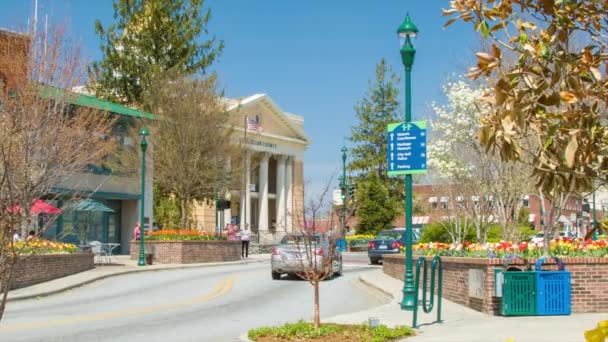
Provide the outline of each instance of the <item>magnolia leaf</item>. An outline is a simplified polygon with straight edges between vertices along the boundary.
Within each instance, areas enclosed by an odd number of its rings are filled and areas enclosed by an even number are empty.
[[[486,64],[491,62],[495,60],[495,57],[494,57],[487,53],[481,52],[479,52],[475,54],[477,56],[479,61],[484,61]]]
[[[591,66],[590,71],[595,79],[597,81],[601,81],[602,77],[601,73],[598,68],[594,67],[592,67]]]
[[[481,22],[480,27],[480,31],[482,35],[483,38],[486,39],[489,37],[489,28],[487,23],[485,20]]]
[[[529,22],[522,22],[521,25],[522,27],[527,28],[533,30],[534,30],[538,27],[533,23]]]
[[[449,16],[457,12],[459,12],[457,11],[459,10],[451,8],[453,9],[447,9],[449,10],[443,9],[442,10],[442,16]]]
[[[496,59],[500,59],[502,56],[502,52],[500,48],[495,44],[492,44],[491,48],[492,50],[492,54]]]
[[[569,104],[573,104],[577,102],[578,101],[578,97],[573,93],[568,91],[562,91],[561,93],[560,91],[560,96],[561,100]]]
[[[501,121],[501,122],[503,129],[505,135],[510,135],[510,136],[514,135],[515,132],[514,129],[515,124],[509,116],[508,116],[502,120]]]
[[[445,29],[446,28],[455,22],[458,18],[452,18],[448,20],[448,21],[441,27]]]
[[[568,168],[573,168],[575,160],[575,155],[578,148],[578,143],[576,137],[577,136],[572,136],[566,148],[565,153],[566,164]]]

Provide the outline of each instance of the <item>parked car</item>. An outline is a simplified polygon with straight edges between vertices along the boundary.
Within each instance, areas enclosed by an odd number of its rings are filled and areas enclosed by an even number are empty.
[[[544,241],[544,233],[538,233],[531,238],[530,242],[533,243],[539,243]],[[560,232],[559,235],[559,239],[562,239],[567,237],[571,237],[571,235],[565,232]]]
[[[323,235],[319,234],[314,235],[314,242],[312,236],[301,234],[289,234],[284,236],[280,243],[272,249],[271,258],[271,273],[272,279],[276,280],[280,279],[282,274],[295,274],[304,272],[309,265],[315,265],[319,271],[324,270],[331,276],[339,276],[343,273],[342,255],[338,248]],[[307,251],[315,254],[307,257]],[[327,258],[331,258],[331,263],[326,262]],[[307,241],[304,239],[311,239]]]
[[[406,228],[395,228],[390,230],[385,230],[378,233],[376,237],[368,242],[368,256],[371,264],[378,264],[383,258],[384,254],[395,254],[400,253],[400,249],[403,244],[402,238]]]

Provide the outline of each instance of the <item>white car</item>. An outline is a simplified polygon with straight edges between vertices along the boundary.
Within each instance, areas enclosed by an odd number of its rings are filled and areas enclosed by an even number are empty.
[[[539,243],[544,241],[544,233],[540,233],[534,236],[533,236],[530,242],[533,243]],[[569,237],[569,234],[565,232],[560,232],[559,234],[559,238],[562,239],[566,237]]]

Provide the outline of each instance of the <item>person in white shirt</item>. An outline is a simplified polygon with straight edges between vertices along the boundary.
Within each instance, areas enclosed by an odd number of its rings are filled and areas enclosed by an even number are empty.
[[[21,239],[21,238],[17,230],[14,230],[13,241],[14,242],[20,241]]]
[[[240,233],[240,237],[242,244],[242,257],[244,258],[248,258],[248,254],[249,244],[251,236],[251,231],[249,227],[249,224],[245,224],[244,230],[243,228]]]

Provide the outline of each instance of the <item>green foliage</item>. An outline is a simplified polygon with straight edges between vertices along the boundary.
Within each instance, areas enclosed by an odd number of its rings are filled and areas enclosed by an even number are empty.
[[[386,154],[387,150],[386,131],[388,124],[400,121],[399,113],[398,86],[399,78],[392,71],[383,58],[376,66],[376,79],[370,83],[368,92],[364,98],[356,104],[355,109],[358,124],[352,127],[350,140],[356,145],[351,149],[352,160],[348,166],[349,170],[364,176],[371,172],[378,172],[386,181],[388,168]]]
[[[523,226],[519,226],[518,228],[519,238],[520,241],[526,241],[530,240],[532,236],[533,236],[539,233],[534,229],[527,225]]]
[[[153,190],[154,193],[153,198],[153,211],[154,221],[163,227],[168,227],[172,228],[180,226],[180,213],[178,203],[174,196],[163,193],[155,183]]]
[[[446,226],[453,225],[455,223],[439,222],[434,222],[425,226],[422,230],[421,237],[419,241],[421,243],[440,242],[444,243],[448,243],[452,242]],[[464,241],[474,242],[476,239],[475,228],[471,225],[468,229],[464,239]]]
[[[389,328],[383,325],[377,327],[371,328],[367,324],[354,325],[323,324],[318,328],[314,328],[314,325],[301,320],[295,323],[288,323],[282,326],[276,327],[264,327],[253,329],[248,332],[248,338],[255,341],[263,337],[273,337],[283,339],[289,341],[298,341],[314,339],[321,339],[334,337],[343,339],[346,338],[361,341],[379,342],[392,341],[406,336],[413,335],[413,330],[405,326],[400,326],[393,328]]]
[[[487,237],[486,242],[489,242],[494,243],[499,242],[503,240],[502,235],[502,228],[500,225],[494,224],[488,229],[487,233]],[[474,241],[477,242],[479,241]]]
[[[421,243],[440,242],[444,243],[448,243],[451,241],[450,237],[445,228],[439,222],[434,222],[427,225],[423,228],[421,233],[421,237],[419,241]]]
[[[356,228],[357,234],[375,234],[382,230],[391,228],[398,213],[399,202],[389,195],[388,189],[376,172],[371,172],[364,180],[359,183],[357,191],[358,195],[357,199],[359,206],[357,210],[358,222]]]
[[[370,172],[376,172],[387,187],[391,196],[400,201],[404,201],[403,183],[400,178],[389,178],[387,173],[388,169],[386,131],[388,124],[404,120],[400,115],[399,88],[398,90],[399,77],[393,72],[383,58],[376,66],[375,79],[369,82],[369,88],[365,95],[354,107],[358,123],[351,127],[351,135],[350,139],[354,145],[350,151],[351,155],[348,169],[355,174],[356,183],[366,178]]]
[[[103,57],[101,61],[93,63],[89,70],[95,82],[92,87],[97,95],[115,102],[134,105],[142,105],[144,97],[150,89],[155,78],[166,72],[176,72],[190,75],[205,71],[218,57],[223,48],[223,42],[216,43],[215,37],[201,39],[201,32],[207,33],[207,26],[212,11],[203,9],[204,0],[114,0],[114,17],[119,20],[105,29],[98,19],[95,24],[95,31],[100,38]]]

